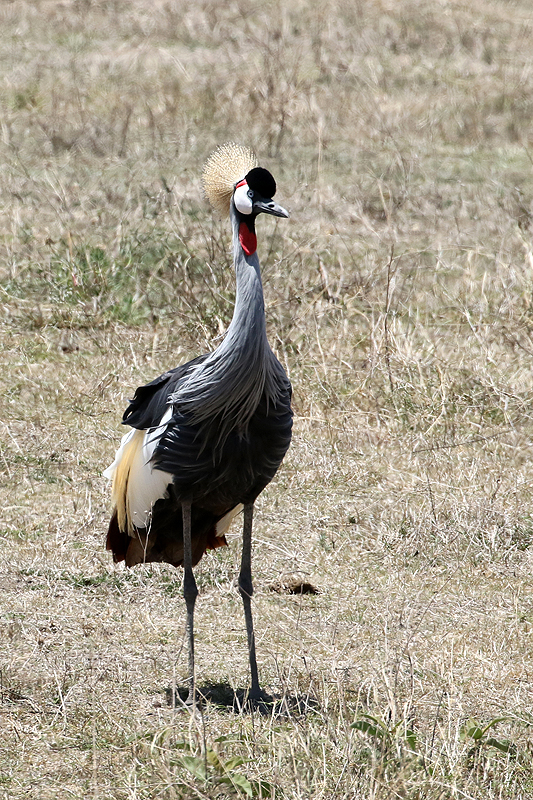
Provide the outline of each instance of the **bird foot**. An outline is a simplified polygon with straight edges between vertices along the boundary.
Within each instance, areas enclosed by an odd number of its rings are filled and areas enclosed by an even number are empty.
[[[256,711],[262,714],[271,714],[275,706],[276,702],[275,698],[260,688],[245,690],[240,697],[236,697],[237,702],[240,704],[243,710]]]
[[[193,709],[201,704],[204,698],[202,694],[197,689],[193,692],[189,687],[181,686],[175,686],[173,687],[168,687],[165,691],[168,705],[176,709],[187,709],[192,711]]]
[[[272,695],[261,689],[236,689],[228,683],[208,683],[197,687],[195,696],[196,702],[195,707],[200,710],[206,703],[210,703],[220,708],[230,710],[236,713],[255,713],[263,716],[289,717],[295,715],[304,715],[318,709],[319,705],[315,698],[309,695]],[[188,709],[191,713],[194,706],[189,686],[179,686],[172,689],[169,687],[166,691],[168,705],[178,709]]]
[[[311,711],[316,711],[319,706],[315,698],[309,695],[292,695],[286,694],[273,696],[260,689],[259,690],[240,693],[240,697],[236,698],[239,705],[239,710],[255,712],[264,715],[279,717],[289,717],[295,715],[304,715]]]

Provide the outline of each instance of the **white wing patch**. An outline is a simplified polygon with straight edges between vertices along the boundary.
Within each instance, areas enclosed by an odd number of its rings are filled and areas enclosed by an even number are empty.
[[[112,464],[103,471],[103,476],[112,481],[113,479],[117,468],[124,454],[124,451],[128,443],[133,437],[135,433],[135,429],[131,429],[122,437],[120,446],[116,452],[115,459]]]
[[[168,486],[173,480],[172,474],[153,468],[150,462],[155,448],[167,425],[172,416],[172,406],[170,406],[163,416],[159,425],[149,430],[141,430],[133,429],[123,436],[114,461],[103,473],[105,477],[112,480],[112,497],[117,509],[117,519],[119,528],[133,535],[134,527],[143,528],[147,526],[152,508],[157,500],[166,496]]]
[[[243,504],[238,504],[237,506],[228,512],[217,522],[216,527],[216,532],[215,534],[217,538],[222,538],[225,534],[229,528],[234,518],[241,512],[243,508]]]

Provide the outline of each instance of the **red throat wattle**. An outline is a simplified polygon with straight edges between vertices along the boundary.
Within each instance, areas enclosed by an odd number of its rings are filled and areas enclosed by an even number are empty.
[[[245,222],[241,222],[239,228],[239,242],[246,255],[250,256],[257,250],[257,238],[255,232],[249,230],[248,226]]]

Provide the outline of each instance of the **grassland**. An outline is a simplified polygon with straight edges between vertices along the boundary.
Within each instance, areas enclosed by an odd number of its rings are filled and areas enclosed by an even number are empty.
[[[16,0],[0,4],[0,338],[0,475],[0,798],[153,800],[268,796],[298,800],[472,799],[527,800],[533,797],[533,375],[533,12],[528,0],[405,0],[285,0],[197,0]],[[290,221],[259,220],[259,236],[270,340],[291,376],[295,392],[295,439],[284,467],[258,503],[254,560],[259,668],[265,685],[276,694],[313,698],[309,708],[272,717],[233,713],[209,703],[197,719],[168,705],[168,688],[186,678],[180,572],[166,566],[114,567],[103,547],[110,500],[102,474],[119,442],[121,413],[135,386],[215,344],[232,316],[233,283],[227,225],[214,217],[200,193],[201,164],[216,145],[231,138],[251,145],[278,179],[278,200],[292,211]],[[235,527],[229,547],[205,557],[198,568],[197,657],[200,682],[247,686],[246,636],[236,584],[240,535]],[[271,591],[272,584],[295,571],[320,589],[319,595],[292,596]]]

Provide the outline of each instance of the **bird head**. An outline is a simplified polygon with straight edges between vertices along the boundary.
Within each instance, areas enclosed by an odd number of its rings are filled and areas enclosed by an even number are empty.
[[[269,171],[260,167],[254,167],[247,173],[245,177],[236,184],[233,196],[233,202],[238,212],[243,215],[255,215],[263,213],[285,218],[289,216],[288,212],[282,207],[272,200],[276,190],[276,182]]]
[[[203,169],[202,180],[205,193],[213,207],[225,215],[229,213],[232,201],[238,213],[247,219],[254,219],[260,212],[284,218],[289,216],[288,212],[272,199],[276,191],[276,183],[270,172],[258,166],[256,156],[249,148],[231,142],[220,146],[208,159]]]

